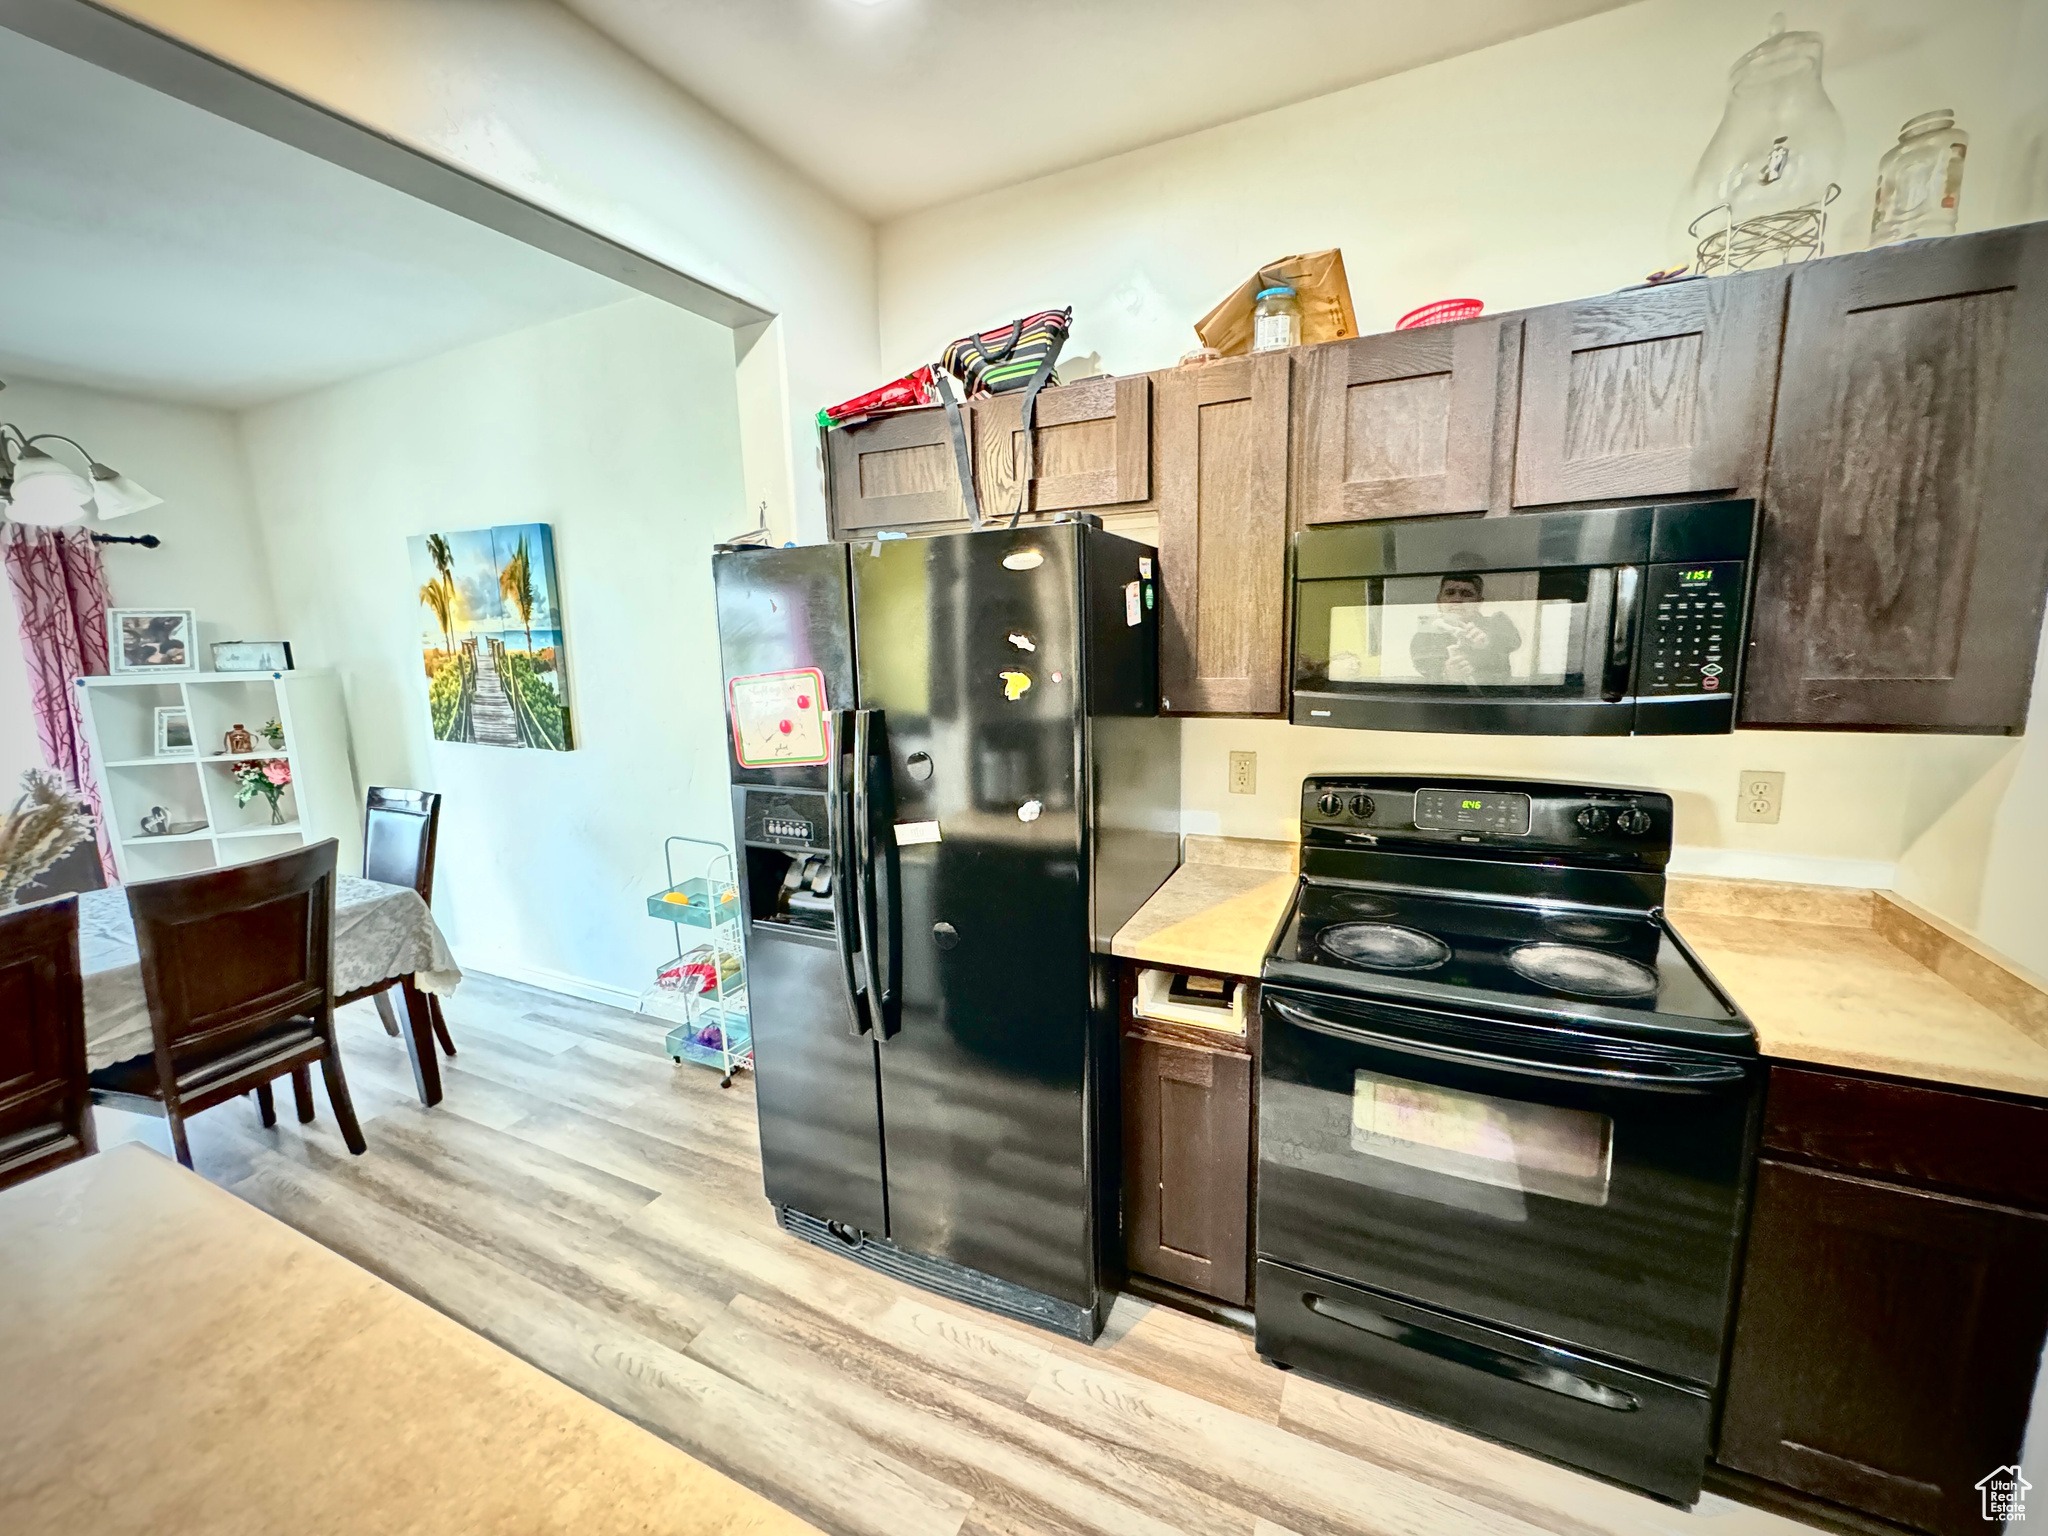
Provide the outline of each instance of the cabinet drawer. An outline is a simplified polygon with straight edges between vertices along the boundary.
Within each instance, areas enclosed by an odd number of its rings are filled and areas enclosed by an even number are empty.
[[[1998,1100],[1931,1087],[1844,1077],[1828,1073],[1778,1066],[1771,1071],[1763,1132],[1764,1147],[1840,1169],[1945,1187],[2001,1203],[2048,1210],[2048,1107]]]

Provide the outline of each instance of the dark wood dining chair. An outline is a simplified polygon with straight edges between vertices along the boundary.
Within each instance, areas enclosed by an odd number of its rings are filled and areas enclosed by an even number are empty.
[[[344,1142],[355,1155],[365,1150],[335,1042],[332,943],[337,844],[331,839],[271,859],[128,886],[153,1041],[153,1052],[90,1074],[95,1102],[165,1116],[179,1162],[192,1166],[184,1121],[190,1116],[253,1090],[265,1125],[276,1124],[271,1082],[319,1064]]]
[[[441,796],[436,792],[372,786],[366,797],[364,878],[414,889],[425,903],[431,904]],[[400,1031],[390,993],[401,985],[401,978],[379,984],[372,995],[387,1032],[396,1038]],[[457,1054],[436,995],[421,993],[436,1039],[448,1057]],[[350,994],[350,1002],[365,994]]]
[[[0,1189],[95,1152],[96,1145],[87,1075],[76,897],[68,897],[0,914]]]

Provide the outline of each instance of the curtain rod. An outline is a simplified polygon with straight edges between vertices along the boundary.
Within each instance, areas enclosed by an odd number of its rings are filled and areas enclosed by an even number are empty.
[[[153,534],[134,536],[110,535],[92,531],[90,538],[92,542],[99,545],[116,544],[136,545],[149,549],[159,548],[161,542],[160,538]]]

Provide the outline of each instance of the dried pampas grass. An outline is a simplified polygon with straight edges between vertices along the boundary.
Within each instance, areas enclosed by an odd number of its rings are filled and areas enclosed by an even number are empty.
[[[0,823],[0,909],[14,906],[20,889],[51,868],[71,848],[92,835],[92,822],[84,804],[53,771],[32,769],[22,775],[24,792]]]

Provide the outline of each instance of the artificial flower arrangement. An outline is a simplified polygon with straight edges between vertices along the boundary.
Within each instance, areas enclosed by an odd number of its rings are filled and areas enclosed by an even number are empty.
[[[285,824],[280,804],[283,790],[292,783],[291,769],[287,759],[274,758],[265,760],[244,762],[235,768],[232,775],[236,783],[235,804],[240,808],[259,795],[266,797],[270,805],[272,824]]]
[[[0,820],[0,909],[14,905],[21,890],[46,871],[77,843],[92,835],[92,823],[82,800],[53,772],[35,768],[22,775],[23,794]]]

